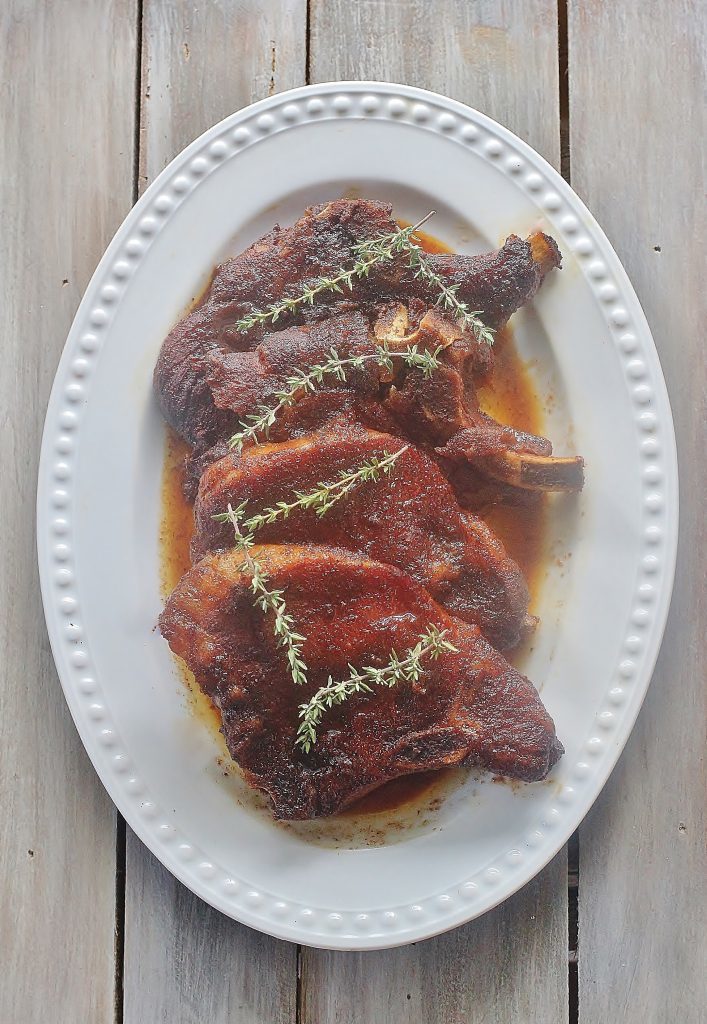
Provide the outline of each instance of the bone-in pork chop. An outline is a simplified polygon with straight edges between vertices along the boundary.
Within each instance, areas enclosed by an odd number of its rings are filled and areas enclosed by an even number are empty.
[[[209,355],[254,348],[269,329],[258,324],[244,336],[232,326],[238,318],[284,298],[295,296],[322,275],[331,275],[353,263],[352,247],[356,242],[396,230],[389,205],[362,200],[341,200],[310,208],[292,227],[276,228],[239,255],[220,266],[201,305],[181,320],[169,334],[161,349],[154,376],[155,389],[165,418],[188,443],[202,451],[215,444],[235,419],[228,410],[216,409],[207,377]],[[437,255],[428,257],[434,269],[470,308],[484,311],[484,320],[491,328],[503,325],[514,311],[533,297],[546,274],[561,263],[557,246],[549,236],[537,231],[526,241],[512,235],[500,250],[479,256]],[[301,307],[294,316],[276,326],[323,320],[335,313],[357,308],[370,319],[388,301],[418,302],[424,307],[435,306],[440,293],[398,260],[372,267],[369,277],[355,282],[352,291],[321,293],[314,304]]]
[[[262,546],[251,551],[269,575],[269,584],[283,590],[298,632],[306,637],[302,653],[309,668],[307,685],[294,685],[282,651],[275,643],[271,619],[254,608],[249,575],[237,550],[209,555],[187,572],[168,601],[159,626],[174,652],[182,657],[220,710],[226,743],[251,783],[269,793],[276,816],[296,820],[331,814],[388,780],[411,773],[454,765],[472,765],[526,781],[541,780],[563,753],[552,722],[532,684],[487,643],[477,628],[449,616],[424,590],[401,571],[366,558],[324,547]],[[298,710],[330,676],[341,680],[352,666],[387,665],[392,650],[408,651],[431,625],[445,631],[457,650],[425,663],[420,680],[353,696],[324,714],[314,747],[306,754],[296,745]]]
[[[213,519],[229,506],[248,502],[245,515],[252,515],[283,501],[291,503],[294,493],[310,491],[320,483],[335,484],[342,474],[354,472],[363,462],[401,451],[389,474],[357,485],[321,517],[310,509],[298,508],[259,529],[258,543],[320,544],[344,548],[402,569],[427,588],[432,597],[455,616],[478,625],[488,640],[501,651],[515,645],[528,625],[528,590],[520,570],[482,519],[461,511],[448,482],[431,458],[395,436],[341,424],[294,441],[251,447],[240,455],[233,453],[212,464],[202,475],[195,510],[195,533],[191,548],[194,561],[213,550],[233,546],[233,525]]]
[[[370,332],[361,312],[342,314],[312,325],[295,326],[266,336],[253,352],[210,353],[208,378],[216,408],[234,413],[244,423],[254,409],[272,407],[294,371],[305,372],[314,365],[323,363],[333,350],[342,358],[367,357],[361,368],[348,369],[343,380],[330,373],[318,385],[324,391],[345,389],[366,401],[358,406],[364,424],[378,427],[383,413],[394,425],[394,432],[430,449],[434,449],[448,462],[472,462],[481,474],[514,486],[540,490],[580,490],[583,483],[583,461],[580,457],[558,458],[553,455],[550,441],[497,422],[480,410],[474,380],[489,370],[478,358],[479,349],[488,353],[487,347],[469,339],[468,334],[435,309],[424,313],[416,327],[410,330],[409,310],[403,305],[386,307]],[[404,361],[392,356],[392,370],[378,365],[372,356],[382,343],[393,353],[410,350],[437,352],[440,365],[431,375],[407,367]],[[291,436],[299,421],[297,405],[311,393],[301,387],[285,421],[276,420],[271,432],[277,437]],[[311,421],[310,411],[305,407],[304,414]]]

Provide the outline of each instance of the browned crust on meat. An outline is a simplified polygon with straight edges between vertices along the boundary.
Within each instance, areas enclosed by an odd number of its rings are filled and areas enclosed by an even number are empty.
[[[228,749],[253,782],[269,794],[278,818],[308,818],[334,813],[366,791],[401,775],[453,765],[475,765],[496,773],[528,781],[541,780],[563,752],[551,721],[531,683],[484,640],[477,628],[447,615],[418,584],[397,569],[334,548],[283,546],[253,548],[274,586],[284,589],[297,628],[307,639],[302,653],[309,667],[307,686],[296,687],[283,667],[283,654],[275,644],[270,623],[253,610],[248,575],[236,550],[205,557],[182,578],[159,621],[162,633],[220,709]],[[348,665],[386,664],[392,647],[403,653],[431,623],[445,631],[458,650],[428,662],[420,681],[357,695],[325,714],[315,747],[307,755],[295,746],[299,708],[330,675],[340,679],[348,674]]]

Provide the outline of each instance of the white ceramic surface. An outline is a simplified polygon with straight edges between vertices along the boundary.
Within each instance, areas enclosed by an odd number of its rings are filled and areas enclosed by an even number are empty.
[[[291,91],[242,110],[206,132],[170,164],[132,210],[112,241],[81,302],[57,372],[45,425],[38,490],[38,549],[45,613],[58,672],[78,730],[103,783],[132,828],[176,876],[213,906],[253,927],[297,942],[333,948],[377,948],[419,940],[478,916],[526,883],[564,843],[594,801],[626,741],[651,677],[669,605],[677,536],[677,474],[672,419],[657,354],[639,303],[617,257],[593,218],[561,177],[527,145],[487,117],[447,98],[411,88],[378,83],[335,83]],[[276,222],[294,221],[307,204],[352,193],[392,201],[396,215],[412,221],[434,207],[438,212],[429,230],[461,251],[480,251],[539,226],[553,234],[562,249],[563,271],[550,276],[534,303],[511,321],[520,351],[531,360],[539,395],[552,396],[545,428],[559,454],[580,451],[586,458],[587,487],[579,499],[563,499],[555,536],[557,554],[572,554],[542,587],[538,641],[523,668],[539,687],[567,751],[547,783],[513,788],[470,778],[458,785],[428,823],[374,848],[343,832],[337,849],[275,824],[222,780],[214,737],[190,712],[173,660],[154,626],[160,610],[158,533],[164,430],[151,391],[151,372],[162,339],[223,257],[241,249]]]

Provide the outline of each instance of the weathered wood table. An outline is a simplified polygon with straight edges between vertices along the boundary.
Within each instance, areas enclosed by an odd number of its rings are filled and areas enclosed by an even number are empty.
[[[705,351],[705,8],[696,0],[222,0],[5,0],[0,11],[0,184],[1,250],[3,535],[0,828],[0,1024],[139,1024],[191,1022],[245,1024],[556,1022],[579,1019],[585,1024],[706,1021],[704,800],[705,796]],[[681,543],[672,612],[655,678],[634,733],[610,783],[569,847],[536,880],[495,912],[436,940],[393,951],[358,954],[319,952],[270,939],[221,917],[176,883],[117,817],[79,743],[55,674],[41,613],[33,526],[37,454],[49,388],[66,333],[85,285],[106,244],[139,193],[180,149],[209,125],[253,100],[306,82],[369,78],[427,86],[465,101],[504,123],[560,168],[600,220],[627,267],[652,326],[671,395],[678,437],[681,479]]]

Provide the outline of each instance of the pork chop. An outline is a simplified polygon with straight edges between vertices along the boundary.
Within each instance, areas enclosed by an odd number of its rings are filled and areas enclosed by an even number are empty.
[[[480,518],[461,511],[441,470],[427,455],[395,437],[356,426],[333,424],[324,430],[290,442],[252,447],[240,454],[232,453],[209,466],[201,478],[196,505],[192,554],[194,561],[211,551],[233,546],[233,527],[213,518],[229,506],[247,501],[246,516],[294,499],[295,492],[308,492],[322,482],[333,484],[344,474],[354,472],[363,462],[402,451],[390,472],[374,482],[360,483],[320,518],[310,509],[299,508],[259,528],[258,543],[322,544],[346,549],[403,569],[453,615],[479,626],[486,638],[500,651],[515,646],[532,621],[527,614],[529,594],[522,574],[499,540]]]
[[[168,601],[160,620],[161,632],[218,707],[228,748],[252,785],[268,792],[277,818],[304,819],[333,814],[367,792],[398,776],[454,765],[475,765],[497,774],[528,781],[542,780],[563,752],[553,724],[532,684],[487,643],[477,627],[449,616],[417,583],[400,570],[356,555],[325,547],[255,546],[251,552],[269,576],[269,585],[283,590],[298,632],[304,635],[303,656],[309,668],[307,685],[295,687],[273,633],[272,622],[253,606],[250,578],[238,549],[207,556],[187,572]],[[299,709],[330,676],[341,680],[355,667],[387,665],[393,650],[407,652],[431,625],[443,630],[457,649],[425,663],[420,680],[353,696],[323,715],[315,745],[305,754],[297,744]]]
[[[217,409],[235,413],[242,424],[258,408],[272,408],[295,371],[305,372],[326,360],[333,350],[342,358],[364,356],[367,360],[360,369],[348,369],[343,379],[329,373],[318,384],[319,391],[344,390],[363,396],[362,421],[367,425],[378,425],[382,416],[371,411],[377,407],[395,424],[394,432],[436,451],[447,462],[463,461],[474,463],[480,473],[513,486],[539,490],[580,490],[583,484],[583,460],[576,456],[556,458],[549,440],[497,422],[480,410],[474,379],[485,376],[488,369],[477,360],[478,343],[470,341],[467,333],[436,310],[427,311],[412,329],[408,308],[401,305],[386,307],[370,332],[361,312],[341,314],[319,323],[294,327],[266,336],[253,352],[210,353],[208,379]],[[382,344],[392,353],[415,350],[438,353],[439,366],[432,375],[407,367],[404,360],[393,357],[391,369],[378,365],[372,356]],[[312,393],[303,387],[295,396],[286,421],[275,420],[275,435],[288,437],[299,422],[298,403]],[[311,422],[311,408],[304,409],[307,420]]]
[[[269,328],[258,325],[243,336],[233,326],[238,318],[286,297],[295,297],[322,275],[329,275],[352,262],[352,246],[358,241],[396,230],[389,205],[362,200],[339,200],[309,209],[291,228],[276,228],[239,255],[219,267],[200,306],[181,320],[165,339],[154,372],[154,387],[165,419],[190,444],[202,452],[216,443],[234,419],[229,409],[217,410],[206,374],[208,357],[255,348]],[[546,274],[561,263],[557,246],[549,236],[537,231],[526,241],[512,235],[500,250],[476,257],[455,254],[430,256],[433,268],[470,308],[484,310],[484,321],[493,328],[503,325],[514,311],[533,296]],[[277,326],[318,321],[335,313],[358,308],[369,319],[388,301],[417,301],[424,307],[434,306],[439,296],[435,289],[398,261],[373,267],[368,278],[355,282],[352,291],[321,293],[314,304],[301,307],[295,316]]]

